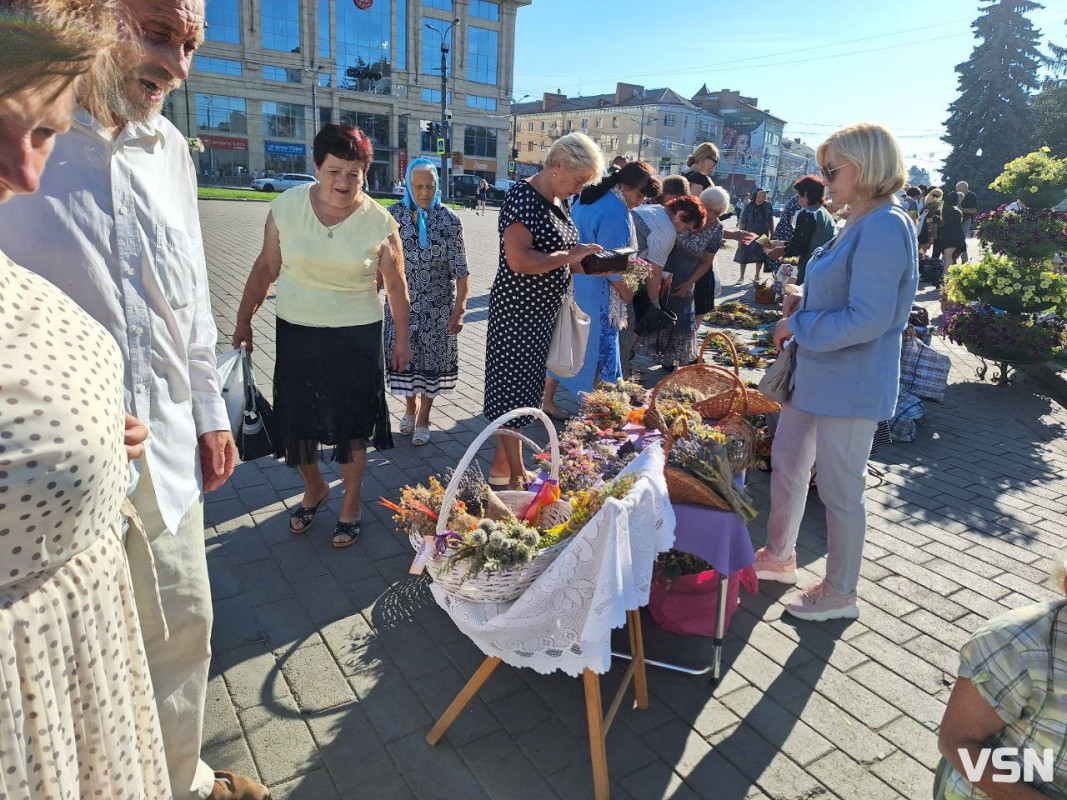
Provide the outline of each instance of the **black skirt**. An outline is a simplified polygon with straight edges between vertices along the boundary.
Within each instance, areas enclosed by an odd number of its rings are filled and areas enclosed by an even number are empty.
[[[704,276],[697,280],[694,286],[694,311],[696,315],[704,315],[714,310],[715,306],[715,287],[714,283],[715,279],[714,269],[710,269]]]
[[[342,464],[352,462],[354,452],[372,445],[379,451],[393,447],[384,381],[384,360],[381,322],[342,328],[317,328],[293,324],[279,318],[277,322],[276,363],[274,374],[274,409],[282,439],[275,454],[291,466],[314,463],[320,456],[320,444],[335,446],[333,460]]]

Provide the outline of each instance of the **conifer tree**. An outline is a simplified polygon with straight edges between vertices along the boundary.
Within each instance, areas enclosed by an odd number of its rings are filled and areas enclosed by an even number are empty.
[[[1067,46],[1059,46],[1050,40],[1049,47],[1052,56],[1048,59],[1049,73],[1044,82],[1042,89],[1033,99],[1034,124],[1036,144],[1047,146],[1057,155],[1063,157],[1067,156]]]
[[[950,105],[944,140],[953,148],[943,163],[943,183],[950,186],[964,179],[978,195],[980,205],[987,209],[1003,201],[1003,197],[988,188],[989,183],[1000,173],[1007,162],[1029,151],[1033,142],[1033,120],[1030,105],[1030,93],[1039,87],[1038,69],[1045,60],[1038,48],[1040,33],[1025,15],[1044,6],[1032,0],[987,0],[972,26],[979,41],[968,60],[956,67],[959,77],[959,97]]]

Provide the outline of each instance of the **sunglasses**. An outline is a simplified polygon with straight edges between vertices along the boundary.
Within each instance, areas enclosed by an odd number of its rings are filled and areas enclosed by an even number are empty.
[[[841,164],[843,165],[835,166],[825,165],[820,168],[821,174],[828,184],[833,181],[833,174],[848,164]]]

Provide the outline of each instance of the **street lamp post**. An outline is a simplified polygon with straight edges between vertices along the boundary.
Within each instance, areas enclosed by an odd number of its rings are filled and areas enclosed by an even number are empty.
[[[312,82],[311,88],[312,102],[311,129],[316,132],[319,126],[318,113],[317,91],[319,82],[319,77],[322,67],[313,65],[304,68],[304,72],[311,76]]]
[[[511,179],[516,181],[517,171],[517,127],[518,123],[517,118],[517,105],[530,96],[526,94],[517,99],[509,98],[511,106],[513,118],[512,137],[511,160],[514,164],[514,168],[511,172]]]
[[[450,47],[446,38],[453,27],[459,23],[459,19],[455,18],[443,31],[430,23],[425,23],[426,27],[432,30],[440,36],[441,42],[441,130],[445,140],[445,152],[441,154],[442,168],[442,196],[446,201],[451,195],[449,160],[451,140],[449,121],[450,115],[448,108],[447,75],[447,57]]]

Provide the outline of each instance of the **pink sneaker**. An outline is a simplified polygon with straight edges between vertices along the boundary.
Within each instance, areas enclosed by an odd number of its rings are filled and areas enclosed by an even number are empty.
[[[795,551],[789,559],[785,561],[773,560],[767,547],[758,550],[755,555],[756,560],[753,566],[757,576],[761,580],[768,580],[786,584],[793,585],[797,583],[796,563],[796,556]]]
[[[860,614],[856,594],[842,595],[826,580],[817,580],[804,590],[793,595],[785,604],[785,610],[796,618],[812,621],[826,621],[834,619],[857,619]]]

